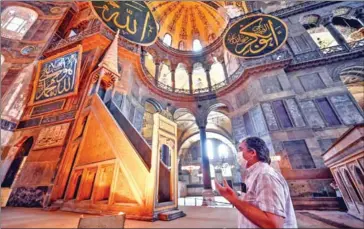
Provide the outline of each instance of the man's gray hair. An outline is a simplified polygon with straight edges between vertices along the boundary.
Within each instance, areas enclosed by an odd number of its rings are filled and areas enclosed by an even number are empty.
[[[257,137],[248,137],[244,139],[240,142],[246,142],[247,147],[251,150],[255,150],[260,161],[265,162],[269,164],[271,163],[271,160],[269,154],[269,150],[265,142],[261,138]]]

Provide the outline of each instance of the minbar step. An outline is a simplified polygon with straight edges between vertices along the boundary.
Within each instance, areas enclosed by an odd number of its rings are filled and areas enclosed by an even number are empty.
[[[173,211],[169,211],[163,212],[158,214],[158,219],[162,221],[169,221],[173,220],[186,216],[186,215],[183,211],[179,210],[171,210]]]

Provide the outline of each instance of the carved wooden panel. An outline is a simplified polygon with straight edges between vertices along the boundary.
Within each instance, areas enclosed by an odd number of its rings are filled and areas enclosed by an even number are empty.
[[[65,138],[70,125],[70,123],[63,123],[65,124],[61,124],[49,127],[43,128],[40,132],[34,147],[33,150],[40,149],[54,147],[58,146],[62,146],[64,143]]]

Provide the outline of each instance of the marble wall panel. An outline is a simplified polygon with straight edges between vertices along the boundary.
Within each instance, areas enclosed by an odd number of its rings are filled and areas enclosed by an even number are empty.
[[[296,127],[302,127],[306,126],[306,125],[300,110],[297,104],[295,99],[291,98],[293,99],[287,99],[286,101],[287,107],[290,113]]]
[[[310,74],[302,76],[299,77],[301,83],[305,91],[312,91],[322,89],[326,87],[321,78],[320,77],[319,73],[312,73],[314,74]]]
[[[282,88],[278,80],[277,76],[268,76],[270,77],[265,77],[260,79],[260,82],[263,92],[266,94],[276,93],[282,91]]]
[[[325,127],[325,124],[315,105],[313,101],[300,101],[299,103],[304,114],[310,126],[316,128],[321,127]]]
[[[364,120],[362,115],[349,97],[349,96],[345,94],[343,95],[339,95],[331,96],[329,97],[338,114],[345,124],[347,125],[359,123],[362,123]]]

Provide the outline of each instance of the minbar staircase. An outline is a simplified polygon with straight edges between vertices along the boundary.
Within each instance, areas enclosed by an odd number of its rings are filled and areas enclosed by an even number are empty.
[[[175,123],[158,114],[154,114],[153,138],[151,147],[112,101],[105,104],[96,93],[87,98],[79,119],[85,120],[81,142],[77,152],[77,156],[69,180],[61,210],[97,214],[117,214],[121,212],[125,213],[127,218],[151,221],[158,220],[172,220],[186,215],[177,209],[178,203],[178,179],[176,133],[177,128]],[[165,165],[161,158],[161,149],[163,145],[169,149],[170,161],[170,166]],[[82,125],[80,120],[76,125]]]

